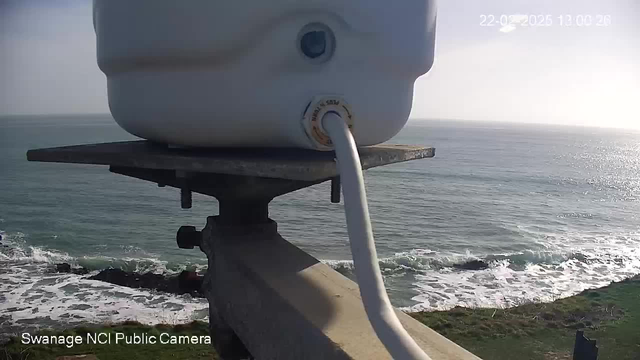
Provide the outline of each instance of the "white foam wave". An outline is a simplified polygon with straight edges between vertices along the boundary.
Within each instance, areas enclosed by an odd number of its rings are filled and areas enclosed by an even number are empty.
[[[54,327],[61,328],[76,324],[97,323],[114,323],[131,320],[147,324],[167,323],[172,324],[184,323],[196,320],[208,321],[208,304],[206,299],[193,298],[189,295],[177,295],[124,287],[89,279],[80,275],[42,272],[43,268],[36,263],[31,263],[20,266],[4,267],[0,270],[0,322],[5,330],[0,332],[5,334],[45,327]]]
[[[404,309],[410,311],[439,309],[444,310],[457,306],[478,307],[508,307],[531,301],[551,301],[576,294],[584,290],[601,287],[640,273],[640,236],[633,235],[601,237],[588,241],[579,249],[569,250],[569,246],[558,244],[548,246],[552,251],[497,255],[486,258],[492,259],[489,268],[477,271],[464,271],[448,268],[416,274],[414,285],[419,294],[413,298],[418,304]],[[575,247],[576,241],[567,242]]]
[[[559,265],[529,264],[522,270],[513,270],[507,260],[485,270],[464,272],[452,270],[433,272],[423,275],[417,275],[415,284],[419,294],[412,299],[419,303],[406,309],[411,311],[424,310],[445,310],[456,306],[477,307],[506,307],[515,306],[525,302],[551,301],[576,294],[586,289],[602,287],[614,281],[619,281],[627,277],[640,273],[640,264],[622,269],[609,265],[588,266],[574,258]]]
[[[23,263],[30,263],[53,264],[65,262],[75,266],[84,267],[91,271],[100,270],[108,268],[116,268],[131,272],[145,273],[149,272],[160,274],[176,274],[184,270],[201,271],[206,270],[206,263],[171,263],[164,260],[160,260],[158,255],[149,253],[140,248],[133,246],[126,246],[122,248],[124,254],[134,253],[145,257],[128,256],[120,257],[98,256],[84,256],[77,258],[71,256],[67,253],[35,246],[27,246],[25,241],[26,235],[19,232],[10,234],[0,231],[3,240],[0,249],[0,261],[7,261]]]
[[[5,261],[31,262],[38,263],[44,263],[51,264],[51,263],[68,261],[72,259],[68,254],[53,250],[49,250],[41,247],[27,246],[25,240],[26,236],[24,233],[18,232],[10,234],[0,231],[0,234],[2,238],[2,247],[0,247],[0,260]]]
[[[640,273],[640,234],[614,235],[589,239],[580,247],[575,246],[576,242],[560,238],[555,242],[547,242],[541,251],[532,250],[510,253],[486,255],[475,255],[469,252],[444,254],[427,249],[417,249],[406,252],[397,253],[390,257],[380,259],[380,268],[385,277],[402,277],[411,274],[413,290],[418,293],[411,299],[418,304],[402,308],[408,311],[433,310],[445,310],[456,306],[479,307],[508,307],[531,301],[551,301],[576,294],[586,289],[601,287]],[[346,275],[353,275],[353,262],[349,260],[325,260],[324,262]],[[462,270],[452,265],[479,259],[488,264],[488,268],[480,270]],[[585,236],[578,234],[566,234],[570,237]],[[391,289],[398,291],[406,293],[406,289]],[[410,284],[400,283],[405,286]]]
[[[80,265],[90,263],[97,265],[106,265],[132,264],[132,271],[154,270],[156,272],[172,273],[167,267],[167,262],[154,259],[87,257],[76,259],[62,252],[25,245],[25,235],[20,233],[10,234],[0,232],[3,238],[0,256],[0,326],[0,338],[5,338],[11,333],[44,327],[65,327],[76,324],[97,323],[112,323],[132,320],[147,324],[167,323],[172,324],[182,323],[198,320],[208,321],[208,304],[205,298],[193,298],[189,295],[176,295],[140,289],[133,289],[90,279],[86,276],[51,272],[52,264],[62,262]]]
[[[504,260],[506,260],[513,265],[520,265],[545,263],[558,264],[569,259],[577,258],[584,259],[584,255],[578,252],[571,252],[567,253],[554,251],[550,250],[546,251],[528,251],[487,255],[475,255],[468,251],[461,253],[442,253],[427,249],[413,249],[409,251],[397,253],[389,257],[384,257],[379,259],[379,265],[384,275],[403,275],[407,273],[412,273],[425,274],[431,270],[438,270],[474,260],[481,260],[491,264]],[[338,270],[349,272],[353,270],[353,260],[322,260],[322,262]]]
[[[407,287],[413,287],[415,305],[403,308],[408,311],[442,309],[458,306],[484,307],[513,306],[526,301],[548,301],[575,294],[585,289],[598,287],[640,273],[640,234],[628,234],[617,236],[588,238],[580,248],[568,246],[577,242],[548,236],[542,250],[488,255],[478,255],[470,253],[442,253],[427,249],[415,249],[379,259],[381,269],[386,278],[397,278],[398,282],[389,281],[389,287],[398,284],[402,287],[394,290],[407,293]],[[196,319],[207,320],[207,300],[123,287],[92,280],[73,274],[50,273],[52,263],[65,262],[95,270],[111,267],[138,272],[175,273],[187,268],[185,264],[171,264],[158,258],[87,256],[75,259],[62,252],[26,245],[25,234],[1,232],[3,246],[0,250],[0,324],[13,326],[8,329],[66,324],[115,322],[133,320],[148,324],[187,322]],[[457,269],[452,265],[478,259],[486,261],[489,265],[487,269],[475,271]],[[353,262],[348,260],[325,260],[323,262],[348,275],[353,275]],[[204,263],[189,266],[201,271],[207,269]],[[132,253],[139,254],[143,249],[132,249]]]
[[[0,288],[4,298],[0,305],[0,313],[9,323],[51,326],[57,323],[105,323],[132,320],[147,324],[166,323],[174,324],[197,320],[207,320],[207,303],[205,299],[193,298],[188,295],[181,296],[147,291],[113,285],[71,274],[42,274],[36,277],[29,269],[19,268],[0,274]]]
[[[143,258],[137,257],[125,257],[91,256],[84,256],[73,260],[73,263],[91,270],[100,270],[108,268],[114,268],[121,269],[125,271],[140,273],[150,273],[170,275],[179,273],[184,270],[200,272],[205,271],[207,267],[206,263],[174,263],[154,257],[147,257]]]

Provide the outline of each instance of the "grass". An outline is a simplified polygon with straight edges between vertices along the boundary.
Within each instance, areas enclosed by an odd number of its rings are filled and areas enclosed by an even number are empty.
[[[599,360],[640,360],[640,277],[618,283],[614,283],[604,288],[586,291],[578,295],[548,303],[531,303],[505,309],[483,309],[455,308],[449,311],[439,312],[421,312],[410,314],[415,318],[484,359],[514,359],[541,360],[572,359],[576,329],[583,329],[587,337],[597,340],[599,351]]]
[[[491,359],[554,360],[571,359],[576,329],[584,329],[587,337],[597,340],[600,349],[598,360],[640,360],[640,276],[599,289],[586,291],[578,295],[548,303],[531,303],[504,309],[474,309],[457,307],[449,311],[437,312],[420,312],[410,315],[486,360]],[[94,354],[101,360],[164,359],[218,359],[209,345],[135,345],[112,344],[108,346],[82,344],[69,349],[59,345],[23,345],[17,338],[0,350],[0,360],[26,360],[53,359],[57,356],[79,354]],[[86,333],[100,332],[159,335],[164,332],[176,335],[208,335],[207,323],[196,322],[186,325],[170,326],[166,325],[146,326],[133,322],[122,323],[94,328],[81,327],[60,332],[43,332],[43,334],[70,335],[79,335],[86,338]]]

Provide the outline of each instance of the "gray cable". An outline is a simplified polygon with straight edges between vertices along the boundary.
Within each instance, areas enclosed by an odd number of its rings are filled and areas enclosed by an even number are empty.
[[[371,226],[360,160],[355,142],[346,123],[337,113],[329,112],[323,118],[322,125],[334,144],[338,168],[341,180],[347,226],[354,266],[364,307],[370,322],[377,335],[392,357],[397,360],[431,360],[404,329],[397,317],[387,295],[380,270]]]

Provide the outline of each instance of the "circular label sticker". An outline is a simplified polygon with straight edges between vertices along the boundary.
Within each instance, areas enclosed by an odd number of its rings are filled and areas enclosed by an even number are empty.
[[[333,150],[333,145],[329,136],[322,126],[322,121],[325,115],[329,112],[335,112],[346,122],[349,129],[353,129],[353,116],[350,105],[342,98],[335,96],[324,96],[314,98],[309,105],[306,110],[303,117],[303,123],[306,134],[318,149],[323,150]]]

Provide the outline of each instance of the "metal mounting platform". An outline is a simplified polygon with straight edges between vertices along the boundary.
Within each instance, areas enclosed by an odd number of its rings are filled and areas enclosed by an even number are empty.
[[[339,180],[333,152],[322,152],[294,149],[179,149],[141,141],[60,147],[28,151],[27,158],[31,161],[109,165],[112,172],[181,189],[182,208],[190,208],[192,191],[215,197],[219,202],[219,216],[209,218],[203,231],[184,225],[177,234],[178,245],[182,248],[198,247],[207,254],[209,265],[203,287],[210,304],[210,327],[215,348],[224,360],[252,358],[262,359],[391,359],[369,324],[356,284],[282,238],[278,233],[276,223],[269,218],[268,204],[275,197],[332,179],[331,201],[339,202]],[[479,360],[474,355],[398,310],[398,317],[406,329],[433,360]],[[435,156],[434,148],[401,145],[382,145],[359,149],[363,169]]]
[[[300,149],[282,148],[259,148],[241,149],[219,148],[206,149],[196,148],[175,148],[142,140],[138,141],[81,145],[31,150],[27,154],[28,161],[109,165],[112,172],[156,183],[160,186],[169,186],[181,189],[181,206],[190,209],[192,200],[191,191],[212,196],[220,201],[220,215],[226,218],[228,213],[236,211],[245,216],[238,217],[233,221],[267,221],[267,204],[275,197],[332,179],[331,202],[339,202],[340,184],[333,152],[324,152]],[[401,145],[379,145],[359,149],[363,169],[412,160],[434,157],[435,148]],[[247,213],[247,209],[252,209],[253,213]],[[246,206],[251,203],[256,206]]]
[[[324,152],[300,149],[282,148],[261,148],[239,149],[217,148],[211,149],[170,148],[165,145],[155,144],[148,141],[105,143],[30,150],[27,154],[28,161],[107,165],[121,167],[166,170],[175,170],[199,173],[211,173],[255,177],[261,177],[315,182],[335,177],[337,173],[333,152]],[[403,145],[379,145],[359,149],[362,164],[364,169],[417,159],[435,157],[435,148]]]

